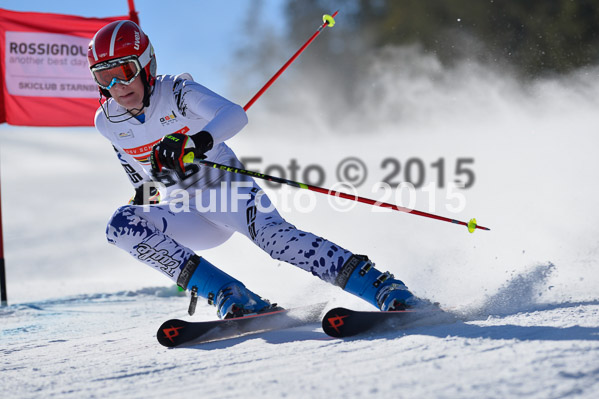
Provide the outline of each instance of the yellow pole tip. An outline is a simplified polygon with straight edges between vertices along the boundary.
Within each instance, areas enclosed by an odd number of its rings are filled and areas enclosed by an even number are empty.
[[[477,222],[475,218],[472,218],[468,223],[467,227],[469,232],[472,233],[476,230],[477,224]]]
[[[335,24],[335,20],[331,15],[327,14],[323,15],[323,22],[328,24],[329,27],[333,27]]]

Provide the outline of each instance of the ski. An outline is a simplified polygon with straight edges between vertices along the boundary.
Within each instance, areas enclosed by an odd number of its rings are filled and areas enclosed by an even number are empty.
[[[436,324],[453,319],[453,316],[437,308],[431,309],[415,310],[393,311],[384,312],[380,311],[357,311],[341,307],[330,309],[322,319],[322,328],[327,335],[338,338],[348,337],[372,331],[384,331],[395,330],[423,324]]]
[[[207,321],[187,321],[179,319],[172,319],[163,323],[157,331],[158,342],[165,347],[175,347],[187,345],[194,345],[209,342],[223,340],[272,330],[290,328],[320,321],[320,315],[326,304],[322,303],[309,306],[280,310],[237,318]]]

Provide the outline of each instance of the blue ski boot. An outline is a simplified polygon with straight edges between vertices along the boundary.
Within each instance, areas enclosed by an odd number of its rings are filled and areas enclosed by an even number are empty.
[[[339,286],[346,291],[363,299],[380,309],[382,311],[393,311],[404,310],[418,305],[421,301],[410,292],[402,281],[394,279],[394,276],[388,272],[383,273],[374,268],[374,264],[364,255],[352,255],[346,262],[341,269],[334,284]]]
[[[198,296],[206,298],[208,303],[217,307],[217,314],[219,318],[224,319],[239,317],[281,309],[247,289],[242,283],[217,268],[200,256],[194,255],[184,265],[177,281],[178,286],[191,292],[191,301],[188,314],[192,315],[195,311]]]

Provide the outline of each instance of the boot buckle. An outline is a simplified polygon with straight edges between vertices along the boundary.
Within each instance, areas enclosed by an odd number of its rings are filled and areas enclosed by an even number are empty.
[[[364,276],[371,270],[374,265],[370,260],[366,260],[363,266],[361,267],[359,271],[359,275],[363,277]]]
[[[374,284],[373,282],[374,287],[378,287],[385,281],[390,278],[394,278],[394,277],[389,271],[383,273],[375,280]]]

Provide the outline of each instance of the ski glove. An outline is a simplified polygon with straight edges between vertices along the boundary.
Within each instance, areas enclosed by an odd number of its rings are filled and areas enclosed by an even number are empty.
[[[149,196],[145,202],[144,193],[144,186],[151,183],[146,182],[135,189],[135,194],[129,201],[129,205],[144,205],[149,204],[151,205],[160,203],[160,194],[158,190],[152,184],[149,188],[148,192]]]
[[[182,181],[185,177],[185,163],[183,159],[190,152],[194,154],[194,157],[205,159],[205,153],[213,148],[213,139],[210,133],[202,131],[190,136],[180,133],[175,133],[164,136],[162,140],[153,147],[150,158],[153,173],[161,172],[163,168],[174,170]]]

